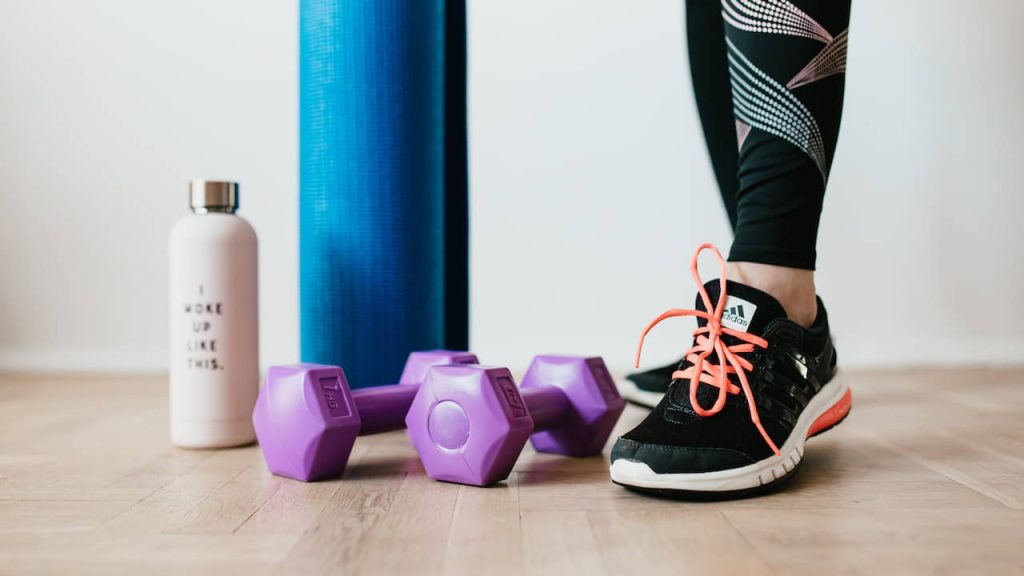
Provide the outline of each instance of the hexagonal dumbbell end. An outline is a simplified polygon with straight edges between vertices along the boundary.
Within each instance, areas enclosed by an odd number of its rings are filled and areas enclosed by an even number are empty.
[[[582,457],[596,455],[601,452],[625,405],[601,357],[586,357],[543,355],[534,358],[520,385],[525,394],[528,389],[550,386],[560,388],[568,399],[570,408],[559,423],[531,436],[531,441],[536,451]]]
[[[335,476],[343,471],[361,425],[343,370],[339,367],[314,364],[295,364],[283,366],[273,366],[269,369],[265,383],[259,394],[253,414],[253,421],[257,437],[269,469],[275,474],[306,481]]]
[[[449,365],[431,367],[406,417],[407,432],[420,457],[427,474],[433,479],[481,486],[491,484],[507,477],[533,429],[533,423],[508,369],[467,365]]]

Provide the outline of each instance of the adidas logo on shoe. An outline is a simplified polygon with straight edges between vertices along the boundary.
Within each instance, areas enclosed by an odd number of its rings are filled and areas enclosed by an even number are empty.
[[[756,305],[748,301],[732,296],[728,296],[725,308],[722,315],[721,324],[724,327],[743,332],[747,332],[751,321],[757,309]]]

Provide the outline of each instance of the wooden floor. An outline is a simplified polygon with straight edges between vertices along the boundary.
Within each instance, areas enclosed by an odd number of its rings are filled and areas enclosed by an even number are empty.
[[[723,503],[685,503],[657,500],[631,493],[609,483],[605,458],[573,460],[526,452],[508,482],[485,490],[428,481],[402,432],[360,439],[343,480],[309,484],[269,476],[256,447],[223,451],[183,451],[168,445],[165,381],[162,377],[0,377],[0,574],[328,574],[667,574],[1024,573],[1024,370],[923,371],[847,374],[854,389],[854,408],[847,422],[809,443],[802,472],[783,492],[760,498]],[[643,411],[629,407],[618,429],[625,430],[643,417]]]

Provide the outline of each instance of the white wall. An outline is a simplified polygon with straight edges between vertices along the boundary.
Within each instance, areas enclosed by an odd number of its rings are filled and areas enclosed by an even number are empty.
[[[187,212],[187,182],[196,177],[237,179],[243,183],[241,213],[255,224],[260,237],[262,360],[284,362],[297,356],[297,11],[291,2],[151,1],[0,0],[0,366],[7,368],[164,369],[167,361],[167,236],[175,220]]]
[[[166,236],[174,220],[185,212],[186,181],[194,177],[234,178],[243,182],[243,214],[253,222],[261,237],[262,354],[263,364],[290,361],[297,356],[297,18],[295,2],[0,0],[0,369],[159,369],[166,365]],[[471,0],[472,345],[487,361],[523,366],[534,352],[602,353],[615,369],[628,365],[641,326],[666,307],[691,306],[694,289],[686,267],[694,246],[708,239],[726,247],[730,238],[701,139],[686,68],[680,0],[523,0],[512,2]],[[1024,234],[1016,222],[1024,210],[1024,127],[1022,66],[1024,2],[988,0],[967,4],[950,0],[859,0],[854,7],[845,119],[822,226],[818,276],[845,362],[852,365],[1016,363],[1024,346],[1024,272],[1017,264]],[[683,321],[655,332],[647,351],[650,362],[670,359],[685,346],[690,327]]]

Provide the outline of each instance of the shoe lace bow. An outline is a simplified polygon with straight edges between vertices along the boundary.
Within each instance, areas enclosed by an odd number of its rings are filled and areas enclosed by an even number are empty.
[[[683,356],[690,364],[685,370],[676,370],[672,375],[672,379],[689,379],[689,402],[695,413],[703,417],[713,416],[722,410],[729,394],[743,393],[747,401],[751,420],[765,441],[775,454],[780,454],[779,450],[762,425],[747,375],[753,368],[751,362],[740,354],[753,352],[756,347],[767,349],[768,341],[755,335],[722,326],[722,318],[727,302],[726,284],[727,276],[727,264],[714,244],[706,243],[699,247],[692,258],[690,268],[704,306],[709,312],[691,309],[669,309],[656,318],[642,331],[635,358],[635,366],[639,367],[641,353],[646,336],[657,325],[668,318],[690,316],[706,319],[706,324],[693,332],[694,343]],[[718,261],[720,269],[719,296],[714,307],[698,271],[698,259],[705,250],[710,250]],[[697,397],[698,387],[702,384],[718,387],[718,395],[714,404],[709,408],[703,408]],[[723,340],[723,334],[740,341],[728,346]],[[736,386],[728,377],[734,374],[740,385]],[[717,356],[718,364],[708,357],[713,353]]]

